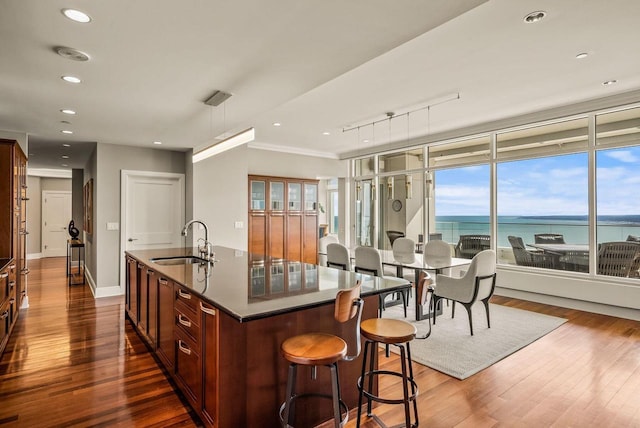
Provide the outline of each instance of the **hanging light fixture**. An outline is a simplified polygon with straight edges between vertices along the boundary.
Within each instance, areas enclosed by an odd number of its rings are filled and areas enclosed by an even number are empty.
[[[224,139],[209,146],[204,149],[197,152],[192,156],[192,162],[196,163],[203,160],[252,141],[255,139],[255,129],[251,127]],[[213,95],[204,102],[206,104],[213,107],[218,106],[226,101],[232,95],[223,91],[215,91]],[[224,104],[224,114],[223,127],[226,131],[226,104]]]
[[[372,200],[376,201],[377,199],[376,184],[376,177],[374,174],[374,177],[371,182],[371,184]],[[372,124],[372,136],[373,146],[375,146],[375,124],[376,123]]]
[[[410,174],[406,174],[405,177],[405,183],[406,199],[412,199],[412,175]]]
[[[356,202],[356,203],[360,203],[361,201],[361,184],[360,180],[356,180],[355,184]],[[354,175],[358,176],[358,170],[357,166],[359,162],[361,167],[362,160],[361,159],[357,159],[353,161],[354,163],[354,167],[355,173]],[[357,138],[356,145],[359,153],[360,137],[360,127],[358,127],[357,130]],[[360,173],[362,173],[361,168],[360,169]]]
[[[389,200],[393,200],[394,198],[394,177],[390,176],[391,177],[387,177],[387,195]]]

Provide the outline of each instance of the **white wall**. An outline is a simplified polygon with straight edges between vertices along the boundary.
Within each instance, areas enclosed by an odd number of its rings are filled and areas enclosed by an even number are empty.
[[[321,177],[345,177],[347,172],[347,161],[306,156],[250,148],[243,146],[193,164],[194,218],[204,221],[210,228],[210,238],[214,245],[218,245],[246,250],[248,245],[248,174],[315,179]],[[235,224],[238,220],[244,224],[241,229],[236,229]]]

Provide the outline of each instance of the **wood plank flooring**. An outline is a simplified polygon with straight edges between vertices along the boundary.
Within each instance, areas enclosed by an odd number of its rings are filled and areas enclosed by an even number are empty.
[[[129,324],[124,321],[124,304],[122,298],[93,299],[88,286],[67,287],[64,258],[30,260],[29,290],[30,308],[21,312],[18,323],[0,363],[0,427],[85,427],[89,426],[190,427],[199,425]],[[421,427],[640,427],[640,322],[633,321],[495,296],[491,302],[566,318],[569,322],[520,351],[462,382],[416,363],[415,370],[420,393],[418,400]],[[401,423],[403,415],[401,406],[382,405],[375,412],[389,425]],[[385,394],[400,394],[398,383],[386,381],[380,385]],[[394,371],[398,368],[397,358],[393,353],[390,359],[381,358],[384,367]],[[368,418],[360,425],[364,427],[378,426]],[[347,427],[356,427],[354,409]]]

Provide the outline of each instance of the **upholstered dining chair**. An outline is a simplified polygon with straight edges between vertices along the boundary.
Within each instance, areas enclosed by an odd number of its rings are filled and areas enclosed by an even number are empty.
[[[338,243],[339,241],[337,235],[325,235],[319,239],[318,244],[319,262],[318,264],[322,266],[326,266],[327,262],[327,248],[328,244],[333,243]]]
[[[405,264],[411,264],[415,262],[415,241],[409,238],[402,237],[395,240],[392,249],[394,259],[399,262]],[[415,280],[415,272],[411,269],[407,269],[411,272],[403,272],[402,277],[413,283]],[[385,275],[393,276],[397,276],[397,269],[394,271],[385,271]]]
[[[425,263],[431,266],[443,266],[451,263],[452,256],[452,251],[450,244],[442,240],[431,240],[425,244],[423,254],[423,259]],[[450,275],[450,269],[443,269],[440,274]]]
[[[400,231],[388,230],[386,233],[392,247],[395,240],[402,237],[405,237],[405,233]]]
[[[493,294],[495,288],[496,274],[496,254],[494,250],[484,250],[474,256],[464,276],[457,278],[439,274],[436,278],[434,294],[432,301],[432,310],[434,314],[434,326],[436,323],[436,311],[438,303],[443,299],[448,299],[452,301],[452,318],[455,314],[455,306],[456,302],[461,303],[467,311],[469,322],[471,335],[473,335],[473,327],[471,306],[477,301],[482,301],[485,307],[488,329],[490,327],[489,300]]]
[[[339,243],[329,243],[327,246],[327,261],[326,266],[340,269],[348,271],[352,270],[351,269],[351,264],[350,255],[347,247]]]
[[[367,274],[380,277],[385,277],[383,268],[379,251],[376,248],[363,246],[360,246],[355,249],[355,272]],[[388,295],[399,294],[404,308],[404,315],[406,318],[409,295],[409,290],[401,292],[394,291],[379,294],[379,312],[381,316],[385,308],[385,300]]]

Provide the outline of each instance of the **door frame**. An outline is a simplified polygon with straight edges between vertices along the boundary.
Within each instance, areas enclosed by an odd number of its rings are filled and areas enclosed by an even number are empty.
[[[120,288],[124,292],[126,277],[126,264],[124,261],[124,253],[126,246],[127,226],[126,221],[127,203],[128,195],[127,191],[130,180],[137,177],[152,178],[175,179],[180,186],[180,202],[182,209],[182,220],[184,223],[185,215],[185,174],[179,173],[172,173],[149,171],[125,170],[121,170],[121,181],[120,204],[121,208],[120,221],[120,254],[119,258],[120,276]]]
[[[40,208],[41,212],[40,227],[40,253],[43,258],[48,256],[45,255],[44,242],[45,219],[44,212],[44,208],[46,196],[52,194],[62,194],[69,195],[71,199],[71,205],[73,200],[72,191],[52,190],[41,190],[41,204]],[[71,214],[72,212],[72,206],[71,208]],[[54,257],[60,257],[59,255]],[[68,228],[67,231],[68,234]]]

